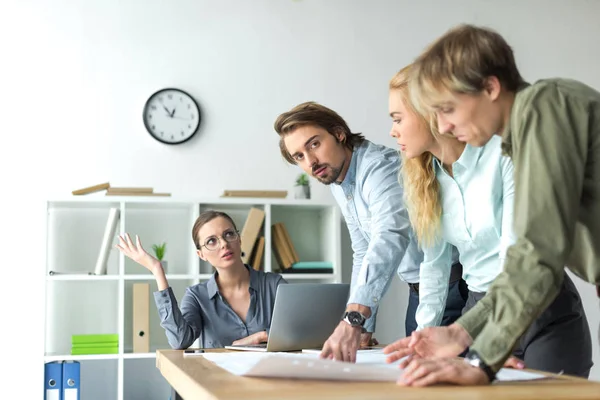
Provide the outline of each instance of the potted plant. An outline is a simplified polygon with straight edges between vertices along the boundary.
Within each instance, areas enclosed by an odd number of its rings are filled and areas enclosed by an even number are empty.
[[[295,198],[300,199],[310,199],[310,184],[308,175],[306,173],[302,173],[297,177],[295,187]]]
[[[152,250],[153,248],[156,258],[158,259],[162,266],[166,274],[167,270],[167,261],[163,260],[166,250],[166,243],[161,243],[163,244],[156,244],[152,245]]]

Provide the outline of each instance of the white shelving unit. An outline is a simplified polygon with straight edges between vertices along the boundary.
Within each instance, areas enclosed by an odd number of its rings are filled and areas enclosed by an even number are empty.
[[[107,274],[102,276],[89,275],[94,270],[110,207],[120,208],[120,224],[118,232],[139,235],[145,248],[150,251],[152,244],[167,242],[166,258],[168,262],[167,277],[179,301],[188,287],[211,278],[213,268],[197,257],[191,234],[192,227],[200,212],[211,209],[228,212],[241,232],[251,207],[258,207],[266,212],[261,234],[265,236],[265,250],[261,268],[268,272],[278,272],[279,266],[272,251],[271,226],[279,221],[284,223],[301,261],[327,261],[333,264],[333,274],[282,274],[289,283],[314,282],[341,282],[341,239],[339,211],[336,204],[321,204],[308,200],[268,199],[226,199],[204,200],[200,199],[180,200],[169,198],[113,197],[108,198],[91,196],[47,201],[47,242],[45,328],[45,362],[63,360],[81,361],[82,399],[169,399],[170,388],[155,367],[155,350],[170,348],[163,330],[160,326],[158,314],[151,294],[150,303],[150,353],[132,353],[132,285],[137,282],[149,282],[153,292],[157,290],[153,276],[144,268],[123,256],[114,247],[109,256]],[[71,356],[71,334],[111,334],[119,334],[119,354],[89,355]]]

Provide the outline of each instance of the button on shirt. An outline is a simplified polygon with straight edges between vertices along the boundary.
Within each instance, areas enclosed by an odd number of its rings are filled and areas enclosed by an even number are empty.
[[[448,281],[453,260],[452,253],[453,245],[458,250],[460,262],[463,266],[463,278],[471,291],[486,292],[493,281],[502,270],[507,248],[516,241],[512,224],[514,193],[513,166],[510,158],[503,156],[501,150],[501,138],[496,136],[483,147],[478,148],[467,145],[460,157],[452,166],[453,177],[448,174],[438,160],[434,159],[434,168],[440,188],[442,203],[441,235],[437,243],[433,246],[424,249],[424,260],[421,266],[420,279],[420,302],[415,315],[419,328],[441,325],[448,291]]]
[[[355,303],[370,307],[373,315],[364,323],[368,332],[374,332],[376,310],[380,300],[387,289],[395,271],[403,281],[416,284],[419,280],[419,266],[423,257],[413,233],[403,199],[403,190],[398,181],[398,173],[400,166],[400,159],[397,151],[366,140],[354,148],[350,165],[342,183],[330,185],[332,193],[341,210],[348,227],[354,253],[352,270],[351,291],[348,303]]]
[[[230,344],[234,341],[261,331],[269,331],[276,293],[279,284],[287,283],[280,275],[255,270],[246,265],[250,273],[250,303],[245,322],[239,317],[220,294],[216,280],[217,271],[208,281],[188,287],[179,308],[171,287],[161,291],[154,292],[155,301],[161,321],[161,325],[165,330],[170,346],[175,349],[184,349],[189,347],[199,336],[201,348],[220,348]]]

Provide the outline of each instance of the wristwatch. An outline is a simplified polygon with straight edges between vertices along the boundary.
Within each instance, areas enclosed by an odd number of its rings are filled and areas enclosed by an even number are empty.
[[[348,311],[344,313],[342,320],[350,325],[350,326],[355,327],[363,327],[366,321],[366,317],[359,312],[357,311]]]
[[[491,384],[495,379],[495,374],[492,370],[479,356],[475,351],[471,350],[465,355],[465,361],[472,366],[479,368],[485,372],[488,378]]]

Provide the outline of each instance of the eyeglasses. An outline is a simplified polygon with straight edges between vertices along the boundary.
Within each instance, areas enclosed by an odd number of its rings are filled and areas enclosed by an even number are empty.
[[[217,236],[212,236],[206,239],[203,246],[209,251],[216,251],[220,246],[220,242],[222,238],[226,243],[231,243],[237,241],[239,237],[239,232],[235,230],[228,230],[223,233],[221,237]]]

